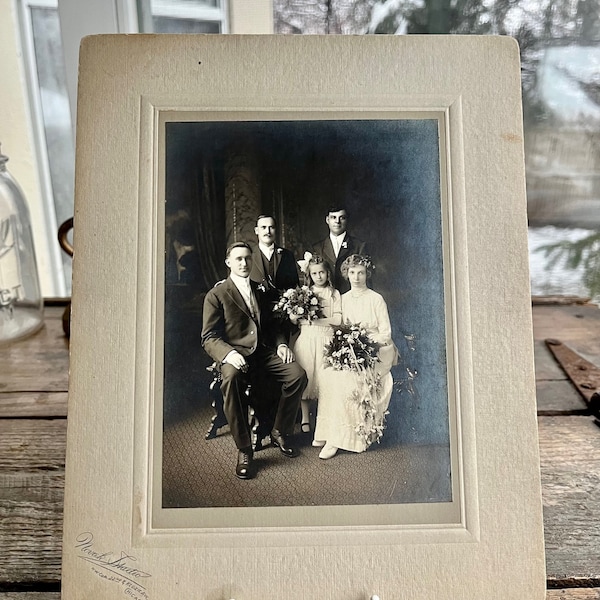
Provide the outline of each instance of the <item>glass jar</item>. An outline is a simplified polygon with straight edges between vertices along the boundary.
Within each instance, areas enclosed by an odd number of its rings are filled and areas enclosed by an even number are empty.
[[[21,189],[5,167],[8,157],[2,154],[0,149],[0,344],[5,344],[28,335],[38,330],[43,325],[43,306],[34,249],[29,211]]]

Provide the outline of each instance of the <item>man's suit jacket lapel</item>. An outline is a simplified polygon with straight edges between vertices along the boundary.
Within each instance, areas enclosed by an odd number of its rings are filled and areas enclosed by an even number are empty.
[[[354,243],[351,237],[347,234],[346,234],[338,255],[337,259],[338,263],[342,262],[349,256],[355,252]]]
[[[274,246],[273,261],[273,271],[275,276],[276,276],[279,266],[281,262],[282,256],[283,253],[279,251],[280,249],[281,248],[276,245]]]
[[[264,266],[262,258],[262,253],[258,245],[252,246],[252,257],[253,265],[252,267],[258,275],[261,281],[267,280],[267,275],[264,270]]]
[[[240,292],[236,286],[233,282],[229,277],[224,285],[228,285],[227,286],[226,290],[233,302],[250,318],[251,318],[250,312]]]
[[[336,260],[335,253],[332,242],[329,236],[324,240],[323,247],[323,253],[332,266],[336,265]]]
[[[255,303],[256,317],[256,321],[260,326],[261,314],[261,303],[259,295],[258,284],[250,279],[250,284],[254,297]]]

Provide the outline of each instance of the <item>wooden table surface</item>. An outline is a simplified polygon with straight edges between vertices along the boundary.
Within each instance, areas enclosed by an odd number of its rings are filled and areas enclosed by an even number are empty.
[[[58,600],[60,596],[62,512],[67,414],[68,364],[68,344],[62,332],[62,306],[48,306],[46,310],[45,327],[33,337],[0,349],[0,600]],[[548,600],[600,600],[600,430],[583,401],[545,347],[543,340],[550,337],[558,339],[600,367],[600,309],[589,305],[535,305],[533,309],[538,401],[538,415],[545,528]]]

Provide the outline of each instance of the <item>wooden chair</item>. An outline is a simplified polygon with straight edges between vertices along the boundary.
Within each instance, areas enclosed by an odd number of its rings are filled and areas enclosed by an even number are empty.
[[[266,389],[259,389],[255,391],[252,385],[248,384],[245,393],[248,398],[248,419],[253,449],[258,452],[271,444],[270,435],[274,420],[273,407],[276,403],[271,403],[271,408],[259,402],[258,398],[273,398],[273,391],[267,384]],[[205,435],[206,440],[215,439],[218,435],[220,429],[228,424],[227,418],[224,412],[224,403],[220,387],[222,379],[221,373],[215,361],[206,369],[214,376],[209,386],[209,394],[211,398],[211,405],[214,411],[209,429]]]

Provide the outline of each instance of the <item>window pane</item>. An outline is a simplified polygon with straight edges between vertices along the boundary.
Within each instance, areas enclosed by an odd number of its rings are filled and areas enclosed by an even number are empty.
[[[595,297],[600,302],[600,79],[600,47],[577,41],[568,43],[553,39],[541,51],[534,84],[526,97],[525,116],[527,185],[533,294],[542,295],[564,294]]]
[[[153,25],[153,31],[156,33],[221,33],[220,22],[207,22],[185,19],[179,19],[164,17],[158,17],[154,16],[152,19]]]
[[[224,31],[225,14],[220,0],[138,0],[139,31],[149,33],[220,33]]]
[[[61,223],[73,216],[74,154],[70,109],[67,91],[58,13],[56,9],[48,8],[31,8],[31,14],[37,70],[51,183],[57,224]],[[71,268],[71,259],[65,253],[62,257],[68,294],[70,292]]]
[[[153,14],[163,14],[177,10],[183,11],[187,10],[192,12],[199,7],[220,7],[220,0],[151,0],[150,3],[151,9]]]
[[[340,33],[423,34],[432,33],[513,35],[519,43],[521,51],[524,122],[532,284],[533,294],[591,296],[600,301],[600,0],[466,0],[459,2],[452,0],[274,0],[274,28],[276,33]]]

